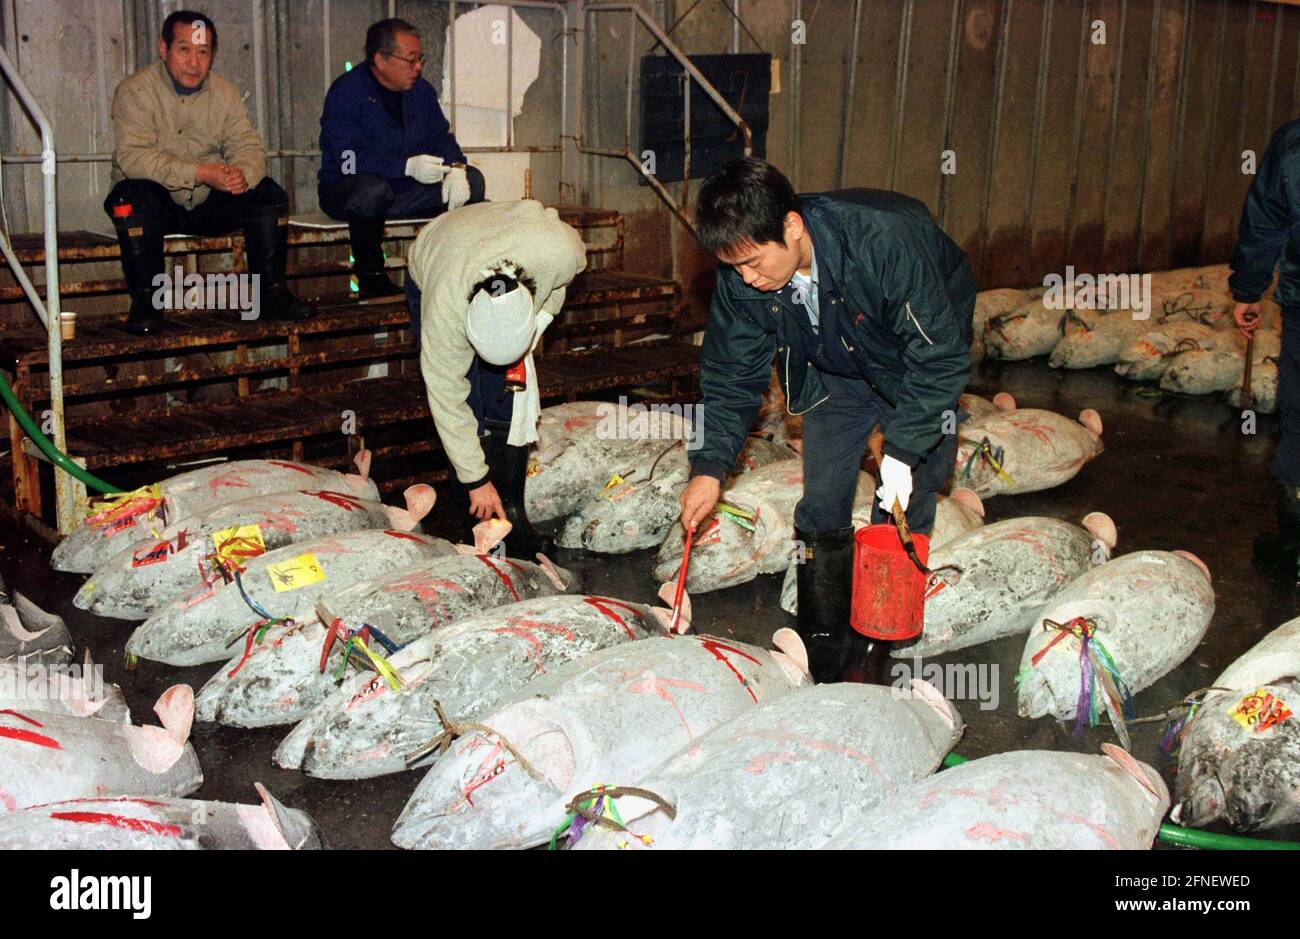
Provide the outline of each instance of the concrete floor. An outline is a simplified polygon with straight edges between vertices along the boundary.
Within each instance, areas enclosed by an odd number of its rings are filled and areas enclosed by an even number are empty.
[[[1260,525],[1272,525],[1272,500],[1266,466],[1276,428],[1275,418],[1261,418],[1256,436],[1243,436],[1238,416],[1219,398],[1143,397],[1109,371],[1059,372],[1037,363],[987,363],[978,370],[972,389],[987,394],[1010,390],[1022,406],[1044,407],[1073,416],[1086,407],[1096,408],[1104,418],[1106,451],[1069,484],[1049,492],[988,500],[988,521],[1035,513],[1076,521],[1091,510],[1106,511],[1118,525],[1120,553],[1140,549],[1190,549],[1213,571],[1218,603],[1205,641],[1181,667],[1135,698],[1139,716],[1164,712],[1191,691],[1207,686],[1220,670],[1277,625],[1295,615],[1299,593],[1260,574],[1252,565],[1249,542]],[[196,724],[192,738],[207,780],[196,798],[254,802],[253,781],[262,781],[287,805],[308,811],[317,820],[329,846],[336,848],[389,848],[389,829],[421,777],[421,771],[357,783],[319,780],[271,766],[270,755],[287,729],[240,730]],[[182,681],[198,687],[216,670],[210,666],[183,670],[144,661],[132,672],[123,667],[123,646],[133,624],[94,617],[73,608],[70,600],[83,578],[49,571],[47,548],[23,533],[0,529],[0,567],[10,586],[66,618],[76,640],[106,666],[106,679],[122,685],[137,721],[151,722],[151,704],[167,686]],[[1031,722],[1017,717],[1014,680],[1024,640],[1013,637],[926,661],[998,665],[998,708],[981,711],[978,701],[957,702],[968,725],[957,752],[971,758],[1016,749],[1074,749],[1094,753],[1115,734],[1108,726],[1089,729],[1080,743],[1071,739],[1071,727],[1046,718]],[[760,644],[793,619],[778,608],[781,577],[775,574],[729,590],[696,596],[694,604],[696,629]],[[582,572],[586,591],[645,602],[654,601],[656,586],[648,577],[653,551],[611,560],[562,551],[558,562]],[[1133,729],[1133,754],[1163,770],[1172,790],[1173,774],[1156,749],[1164,725],[1147,723]],[[1300,839],[1300,825],[1264,837]]]

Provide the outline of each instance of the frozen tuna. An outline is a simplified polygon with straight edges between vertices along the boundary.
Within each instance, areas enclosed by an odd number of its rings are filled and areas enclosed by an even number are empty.
[[[648,480],[656,461],[666,460],[690,438],[691,422],[671,410],[652,410],[641,404],[628,405],[605,402],[577,402],[544,409],[539,422],[537,452],[529,466],[525,494],[527,515],[535,522],[567,517],[623,479]]]
[[[994,495],[1031,492],[1055,487],[1072,479],[1086,463],[1102,452],[1102,422],[1099,414],[1090,408],[1081,412],[1078,423],[1052,411],[1015,407],[1011,396],[1003,394],[994,400],[1006,409],[996,414],[963,423],[960,427],[960,441],[953,477],[956,485],[970,488],[984,499]]]
[[[11,811],[36,805],[82,798],[100,798],[106,793],[140,796],[162,795],[183,796],[198,790],[203,778],[196,755],[188,742],[194,707],[192,689],[180,684],[165,691],[154,707],[163,726],[138,726],[90,718],[55,715],[43,712],[0,711],[0,811]]]
[[[0,815],[0,850],[302,850],[322,848],[321,838],[315,822],[306,813],[283,806],[259,783],[254,784],[262,803],[257,805],[201,801],[161,796],[142,797],[88,798],[43,805]]]
[[[513,602],[575,590],[577,579],[547,562],[543,565],[480,555],[457,555],[428,562],[376,580],[362,582],[323,598],[319,604],[333,618],[328,623],[316,618],[297,624],[272,628],[263,636],[246,638],[242,649],[205,684],[196,699],[199,720],[244,727],[268,726],[298,722],[333,692],[343,663],[344,640],[332,628],[335,622],[352,631],[367,625],[384,636],[372,638],[367,646],[378,655],[386,655],[382,640],[399,647],[463,617]],[[359,649],[353,654],[364,662],[365,656]]]
[[[894,794],[872,810],[856,830],[843,832],[826,846],[831,849],[996,849],[1149,850],[1169,803],[1169,794],[1157,770],[1132,758],[1120,748],[1106,744],[1101,756],[1055,751],[1015,751],[982,758],[940,772]]]
[[[1274,357],[1253,360],[1251,379],[1252,399],[1251,408],[1260,413],[1275,413],[1277,408],[1278,372],[1277,359]],[[1237,379],[1227,396],[1228,402],[1237,408],[1242,405],[1241,395],[1244,379],[1244,370],[1242,376]]]
[[[1050,715],[1063,719],[1091,720],[1106,713],[1127,745],[1124,708],[1126,696],[1138,693],[1181,663],[1201,641],[1213,615],[1215,600],[1209,571],[1199,559],[1187,552],[1139,551],[1121,556],[1082,574],[1041,609],[1022,654],[1017,706],[1020,716],[1033,718]]]
[[[591,786],[613,780],[633,786],[683,747],[741,712],[786,693],[809,680],[799,664],[781,653],[711,636],[648,638],[603,650],[535,679],[520,693],[473,724],[430,769],[395,825],[392,841],[403,848],[524,848],[544,843],[565,818],[567,802]]]
[[[1131,340],[1149,330],[1151,323],[1150,318],[1136,319],[1130,310],[1118,310],[1092,319],[1087,327],[1074,330],[1063,336],[1053,349],[1049,359],[1049,365],[1054,368],[1081,369],[1116,363],[1123,350]]]
[[[362,450],[356,459],[358,473],[344,473],[308,464],[276,460],[249,460],[221,463],[182,473],[133,493],[92,506],[92,513],[55,548],[50,562],[58,570],[89,574],[117,553],[144,540],[158,541],[164,528],[173,522],[208,511],[224,503],[287,490],[308,489],[341,491],[361,498],[379,501],[378,489],[368,477],[370,453]]]
[[[610,488],[569,517],[557,540],[561,546],[601,553],[623,553],[656,546],[662,543],[665,534],[680,514],[679,498],[688,480],[689,471],[684,444],[672,450],[657,468],[652,466],[645,477],[625,480]],[[734,471],[736,476],[779,461],[795,459],[796,454],[786,446],[751,436],[743,448]]]
[[[1171,818],[1180,824],[1201,828],[1224,818],[1235,830],[1246,831],[1275,828],[1300,822],[1300,716],[1300,617],[1278,627],[1232,664],[1214,682],[1187,721],[1179,755],[1176,802]]]
[[[130,637],[125,651],[140,658],[181,666],[226,661],[232,653],[232,642],[242,642],[244,630],[265,618],[256,609],[268,612],[273,618],[312,619],[316,602],[327,593],[334,594],[361,581],[377,579],[388,573],[458,553],[455,546],[440,538],[389,529],[369,529],[322,537],[286,546],[248,560],[237,584],[218,579],[211,584],[201,582],[154,612]]]
[[[1175,357],[1185,351],[1215,348],[1225,335],[1208,325],[1193,321],[1163,324],[1129,340],[1119,354],[1115,368],[1116,374],[1138,381],[1156,381],[1162,376]]]
[[[840,831],[856,831],[878,802],[934,772],[963,733],[962,718],[935,687],[915,680],[910,690],[858,684],[830,684],[801,689],[745,711],[690,744],[636,785],[662,798],[673,810],[673,817],[660,804],[632,794],[616,798],[616,806],[629,833],[587,824],[575,846],[580,849],[819,849]]]
[[[781,461],[738,476],[724,492],[721,500],[752,516],[752,520],[720,509],[697,525],[685,587],[692,593],[702,593],[750,581],[759,574],[783,572],[790,566],[794,553],[794,510],[803,493],[802,461]],[[684,546],[684,533],[679,520],[669,531],[657,556],[653,577],[662,584],[678,577]],[[864,473],[859,473],[854,509],[855,523],[865,524],[869,518],[875,482]]]
[[[1083,519],[1083,527],[1048,517],[1021,517],[993,523],[940,546],[930,553],[927,565],[935,571],[925,601],[923,634],[910,644],[895,643],[892,653],[895,657],[930,656],[1017,634],[1023,635],[1040,622],[1036,613],[1049,601],[1085,571],[1108,560],[1117,536],[1112,520],[1102,513],[1093,513]]]
[[[121,552],[104,563],[80,589],[73,601],[77,607],[104,616],[131,619],[144,619],[178,596],[218,576],[216,554],[223,553],[236,563],[270,550],[330,535],[366,529],[414,530],[435,501],[434,489],[422,484],[407,488],[405,510],[339,492],[306,490],[280,492],[220,505],[202,514],[182,519],[162,530],[158,538]]]
[[[88,649],[82,665],[43,662],[34,660],[0,662],[0,710],[20,711],[27,714],[44,713],[130,723],[130,713],[121,689],[117,685],[104,683],[102,668],[93,665]]]
[[[1221,340],[1213,349],[1193,349],[1176,355],[1161,377],[1160,386],[1162,390],[1195,395],[1226,391],[1242,381],[1245,363],[1244,342],[1236,332],[1227,334],[1233,338],[1231,342]],[[1261,328],[1256,334],[1253,349],[1254,362],[1281,354],[1280,332]]]
[[[69,662],[72,656],[72,639],[62,618],[45,612],[20,593],[13,592],[12,603],[2,579],[0,579],[0,662],[23,658],[30,662],[40,661],[50,663]]]
[[[1040,300],[1035,300],[1017,309],[991,316],[987,319],[983,336],[987,357],[995,360],[1018,361],[1050,353],[1062,336],[1065,310],[1046,308]]]
[[[406,758],[425,747],[443,732],[437,707],[457,721],[475,721],[536,678],[598,650],[663,632],[664,611],[609,598],[566,595],[534,599],[503,606],[464,618],[413,641],[389,660],[405,681],[396,691],[378,675],[355,674],[295,728],[275,752],[276,764],[326,778],[367,778],[408,769]],[[433,749],[410,766],[427,766],[438,754]]]

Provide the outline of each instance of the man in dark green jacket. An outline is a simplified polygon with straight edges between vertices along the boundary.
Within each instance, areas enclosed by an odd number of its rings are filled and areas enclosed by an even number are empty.
[[[1231,264],[1230,290],[1238,302],[1234,312],[1237,324],[1248,334],[1259,326],[1259,299],[1272,282],[1274,270],[1280,259],[1281,269],[1274,300],[1282,307],[1282,350],[1278,362],[1278,408],[1281,419],[1281,437],[1269,470],[1277,481],[1278,533],[1265,533],[1255,540],[1255,556],[1264,566],[1300,582],[1300,328],[1293,324],[1300,304],[1300,120],[1287,123],[1274,134],[1246,198],[1239,227],[1239,239]]]
[[[682,521],[689,531],[712,510],[767,388],[774,356],[791,414],[804,414],[804,494],[796,510],[796,541],[804,547],[798,568],[798,630],[807,646],[813,678],[820,682],[852,677],[878,678],[885,647],[858,637],[848,626],[853,554],[852,506],[858,469],[872,428],[879,424],[885,437],[873,521],[884,521],[896,497],[915,532],[928,532],[934,520],[937,493],[951,475],[957,447],[958,400],[970,377],[971,322],[977,286],[964,252],[937,226],[921,202],[897,193],[859,189],[798,197],[779,170],[755,157],[730,163],[702,186],[695,216],[700,244],[721,261],[701,356],[701,445],[691,454],[692,478],[682,496]]]

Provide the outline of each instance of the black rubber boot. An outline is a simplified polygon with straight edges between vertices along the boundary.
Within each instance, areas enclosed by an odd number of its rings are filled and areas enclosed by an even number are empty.
[[[288,288],[285,273],[288,237],[287,217],[274,207],[257,207],[252,210],[245,226],[245,241],[248,273],[258,276],[260,297],[259,317],[283,320],[301,320],[311,317],[315,311],[314,306],[295,297]]]
[[[843,682],[850,682],[872,684],[888,684],[886,666],[888,662],[891,645],[889,641],[870,638],[850,629],[851,633],[847,661],[842,677]]]
[[[353,258],[353,269],[358,281],[359,299],[368,300],[402,294],[404,289],[390,278],[386,271],[382,245],[384,229],[384,221],[349,221],[349,233]]]
[[[817,683],[840,681],[845,664],[851,629],[849,622],[854,545],[852,527],[821,532],[796,531],[795,538],[803,544],[803,562],[797,565],[797,608],[796,627],[808,654],[810,674]]]
[[[1276,485],[1278,532],[1260,534],[1254,541],[1254,556],[1261,567],[1274,574],[1300,582],[1300,488],[1278,481]]]
[[[526,515],[524,495],[528,462],[528,448],[524,446],[513,446],[508,443],[509,423],[485,421],[487,435],[480,440],[489,469],[491,480],[495,486],[512,529],[505,541],[507,555],[531,561],[539,553],[552,557],[556,547],[554,539],[544,535],[534,529]]]
[[[137,335],[155,334],[163,328],[165,320],[162,308],[154,304],[154,278],[164,272],[164,258],[162,236],[155,233],[146,232],[144,221],[133,214],[122,219],[116,219],[122,266],[131,301],[126,329]]]

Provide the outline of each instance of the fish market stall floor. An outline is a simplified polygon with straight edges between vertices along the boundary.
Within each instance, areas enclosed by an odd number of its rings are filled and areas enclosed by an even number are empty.
[[[1118,526],[1120,554],[1142,549],[1191,550],[1212,570],[1217,601],[1213,622],[1200,648],[1181,666],[1136,697],[1138,716],[1164,713],[1191,692],[1204,687],[1267,632],[1296,615],[1300,590],[1273,581],[1253,566],[1250,543],[1257,531],[1274,526],[1271,480],[1266,469],[1277,431],[1276,417],[1261,417],[1255,435],[1243,435],[1240,415],[1215,398],[1175,396],[1144,397],[1108,370],[1052,371],[1044,362],[985,363],[977,369],[971,390],[988,395],[1008,390],[1022,406],[1045,408],[1073,416],[1086,407],[1100,411],[1105,425],[1105,452],[1068,484],[1045,492],[986,500],[987,521],[1043,514],[1075,522],[1091,510],[1108,512]],[[331,848],[390,848],[390,829],[425,770],[357,782],[321,780],[272,766],[271,755],[289,727],[246,730],[195,723],[192,737],[206,780],[194,799],[254,802],[253,782],[261,781],[285,804],[312,814]],[[941,668],[943,690],[957,705],[968,725],[956,751],[968,759],[1016,749],[1059,749],[1092,753],[1115,736],[1108,724],[1086,730],[1082,742],[1071,739],[1071,726],[1046,718],[1029,722],[1016,716],[1015,676],[1025,641],[1017,636],[927,659],[918,677],[931,678]],[[180,681],[201,687],[215,667],[177,668],[143,660],[135,670],[126,670],[122,650],[133,626],[81,612],[71,602],[83,578],[49,569],[49,550],[30,534],[4,525],[0,530],[0,569],[10,586],[66,619],[81,658],[86,647],[105,668],[105,680],[121,684],[137,722],[152,722],[152,704],[166,687]],[[731,589],[698,595],[693,601],[696,629],[763,645],[777,628],[793,622],[778,606],[782,576],[768,575]],[[557,562],[581,574],[586,592],[653,604],[657,586],[649,578],[656,552],[649,550],[613,558],[561,550]],[[1133,731],[1133,755],[1161,769],[1172,790],[1174,766],[1157,751],[1164,723],[1138,724]],[[455,535],[444,510],[434,510],[427,527],[448,538]],[[1257,835],[1262,838],[1300,840],[1300,825]],[[894,660],[894,676],[909,678],[917,662]]]

